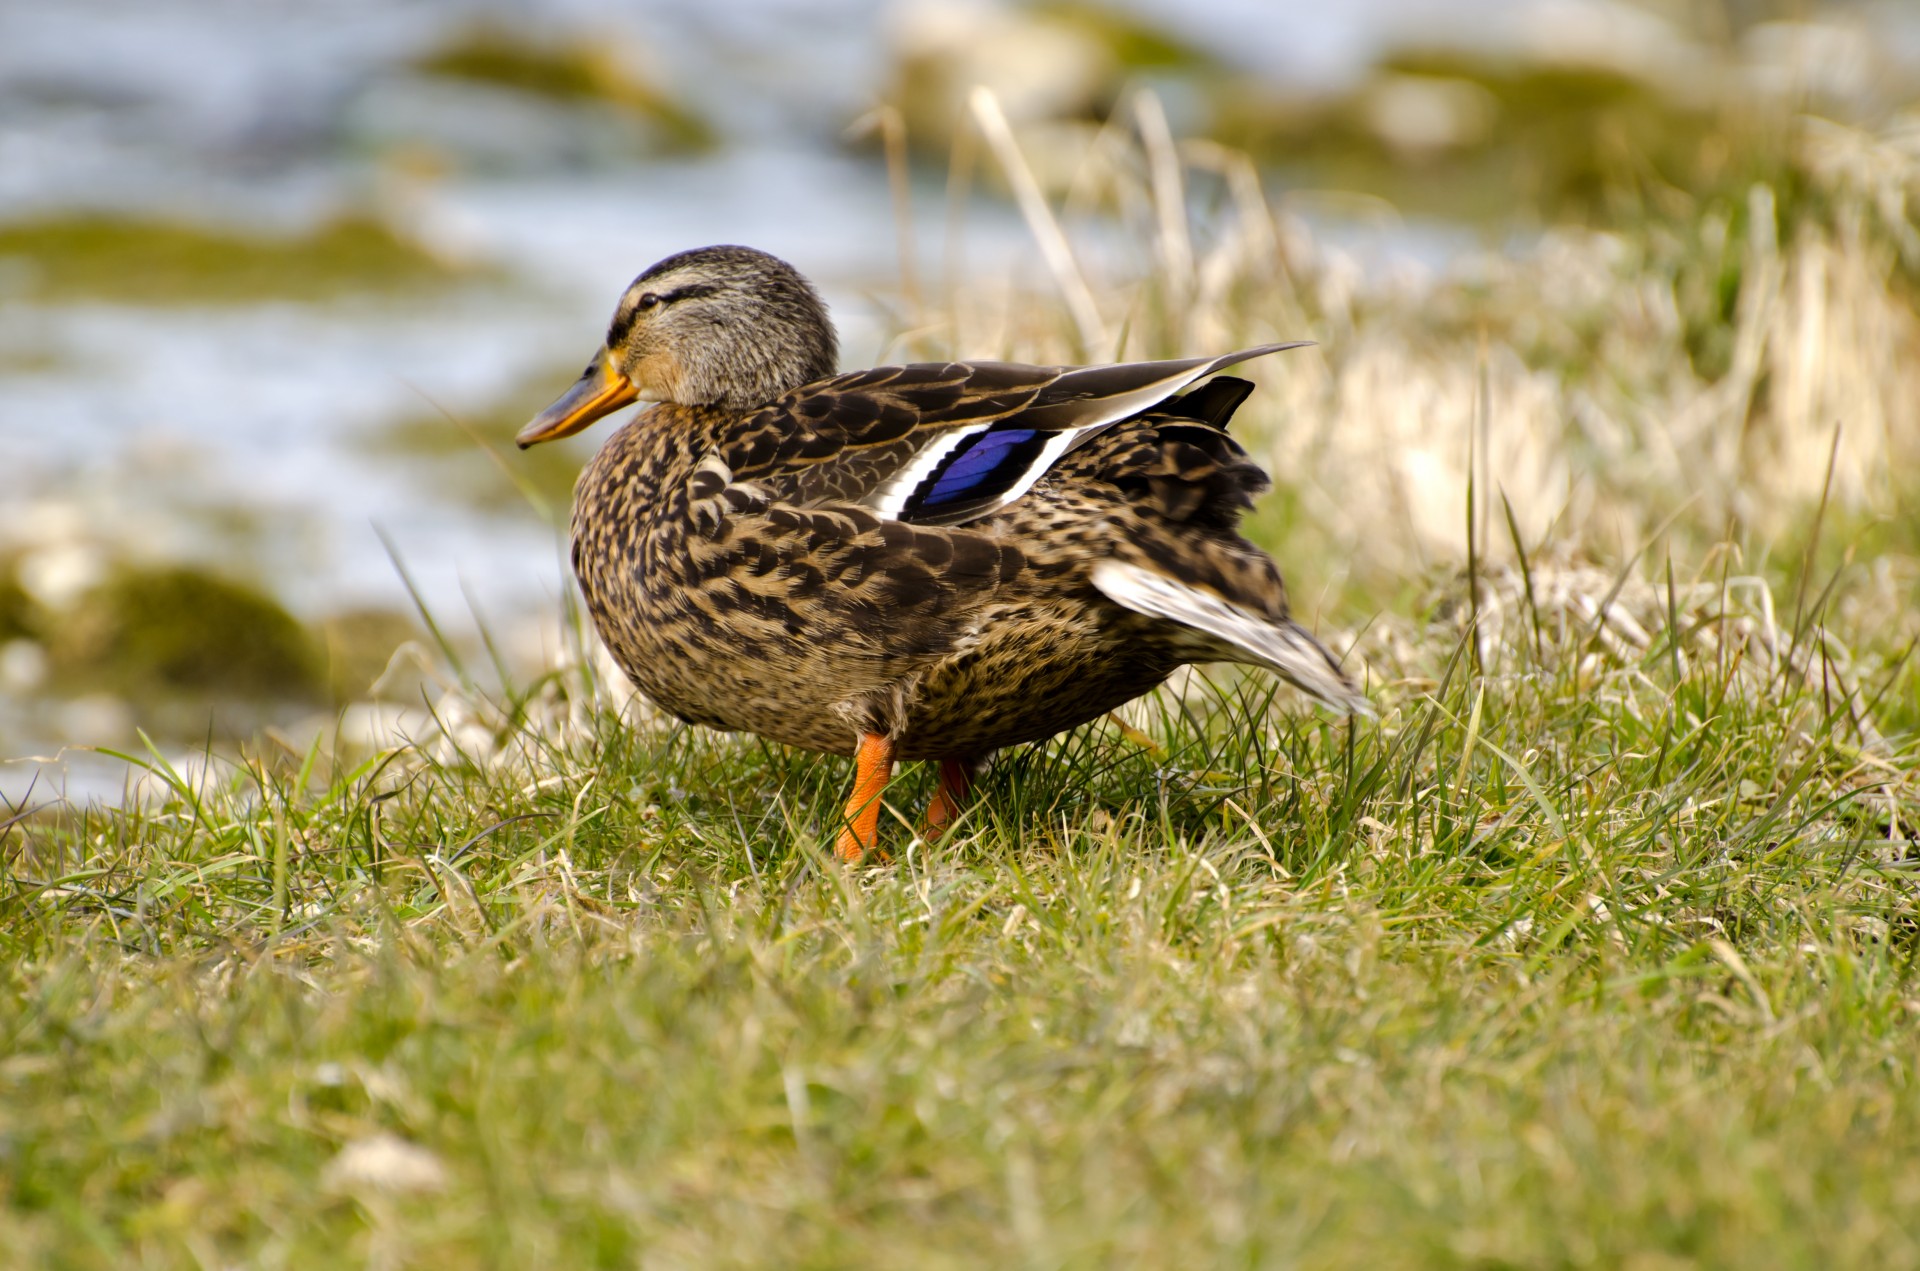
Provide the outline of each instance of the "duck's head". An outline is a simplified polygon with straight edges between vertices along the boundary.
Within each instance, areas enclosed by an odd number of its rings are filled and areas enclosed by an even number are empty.
[[[746,411],[765,405],[791,389],[833,373],[837,365],[837,341],[825,307],[812,285],[787,263],[762,251],[736,246],[715,246],[679,253],[652,266],[632,282],[619,301],[605,341],[579,380],[560,398],[522,429],[515,440],[521,448],[574,433],[636,399]]]

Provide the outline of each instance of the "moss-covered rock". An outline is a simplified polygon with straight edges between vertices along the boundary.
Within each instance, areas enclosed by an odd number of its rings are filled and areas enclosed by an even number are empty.
[[[938,155],[966,125],[968,95],[977,85],[990,89],[1014,124],[1089,122],[1106,116],[1128,86],[1145,81],[1184,81],[1203,87],[1226,73],[1219,60],[1169,29],[1111,7],[1074,0],[1053,0],[1028,6],[959,4],[949,0],[920,0],[901,9],[895,22],[888,101],[902,113],[910,143],[923,152]]]
[[[325,694],[325,676],[317,648],[305,629],[277,602],[258,590],[191,567],[122,568],[89,592],[57,620],[49,642],[60,686],[68,691],[110,691],[139,701],[186,695],[277,701],[319,701]]]
[[[46,618],[32,596],[21,584],[13,561],[0,558],[0,644],[18,638],[38,638]]]
[[[1603,221],[1619,214],[1621,198],[1658,185],[1692,190],[1718,179],[1728,157],[1783,138],[1782,121],[1750,109],[1729,113],[1708,95],[1681,97],[1654,81],[1615,68],[1477,56],[1452,50],[1410,50],[1391,56],[1351,92],[1326,99],[1285,99],[1268,90],[1243,85],[1220,100],[1216,131],[1223,140],[1290,168],[1299,184],[1376,193],[1409,210],[1469,220],[1506,220],[1516,206],[1535,209],[1546,218]]]
[[[1105,48],[1122,73],[1216,74],[1223,68],[1217,57],[1181,36],[1179,32],[1117,6],[1085,0],[1045,0],[1030,7],[1035,14],[1081,32]]]
[[[453,281],[461,271],[398,235],[378,220],[360,217],[337,219],[302,235],[275,237],[244,234],[176,221],[114,216],[77,216],[23,221],[0,226],[0,261],[18,261],[23,267],[12,271],[29,297],[102,299],[146,304],[246,302],[286,298],[315,299],[354,293],[410,290]]]
[[[644,121],[665,147],[683,151],[709,148],[717,139],[713,126],[700,112],[641,75],[614,47],[584,40],[546,41],[491,26],[479,26],[464,32],[413,64],[417,72],[517,92],[566,104],[594,104],[610,106]]]

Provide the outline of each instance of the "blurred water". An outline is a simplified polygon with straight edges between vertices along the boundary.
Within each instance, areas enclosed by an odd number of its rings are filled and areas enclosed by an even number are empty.
[[[388,535],[436,611],[461,626],[470,603],[502,625],[553,613],[564,557],[557,532],[532,519],[481,513],[366,443],[385,421],[478,410],[535,372],[584,360],[626,279],[660,255],[704,242],[744,241],[791,258],[825,286],[850,365],[878,356],[886,326],[866,296],[893,279],[896,231],[883,168],[842,142],[843,129],[879,95],[896,7],[877,0],[731,0],[726,4],[540,0],[0,0],[0,223],[79,210],[113,210],[258,229],[307,227],[342,209],[374,207],[447,254],[488,266],[494,280],[428,296],[200,307],[26,302],[0,281],[0,551],[63,542],[154,559],[198,559],[257,575],[308,617],[350,604],[405,605],[403,589],[376,531]],[[638,52],[649,74],[715,123],[722,144],[700,157],[606,161],[563,130],[569,117],[514,110],[407,76],[404,64],[483,20],[516,29],[604,36]],[[1131,0],[1128,6],[1279,82],[1326,86],[1362,69],[1385,43],[1419,32],[1497,35],[1522,0],[1361,0],[1345,5],[1277,5],[1268,0]],[[384,157],[397,116],[473,151],[450,175],[413,180]],[[1030,250],[1016,216],[995,202],[970,213],[970,259],[996,263]],[[1393,242],[1365,229],[1353,240],[1368,252],[1446,255],[1456,240],[1402,230]],[[8,737],[0,708],[0,755],[86,737]],[[0,789],[18,794],[24,769],[0,769]]]

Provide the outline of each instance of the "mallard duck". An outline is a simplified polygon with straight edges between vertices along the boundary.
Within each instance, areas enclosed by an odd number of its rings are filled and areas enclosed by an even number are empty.
[[[1264,666],[1334,711],[1365,711],[1366,703],[1332,655],[1290,616],[1279,568],[1235,528],[1268,479],[1226,429],[1253,385],[1215,372],[1298,345],[1268,344],[1210,357],[1078,367],[978,362],[922,363],[837,373],[837,339],[820,295],[791,265],[756,249],[720,245],[671,255],[640,274],[621,296],[605,339],[579,380],[517,435],[521,448],[572,434],[632,401],[652,402],[609,439],[579,478],[572,517],[572,561],[593,623],[618,664],[649,699],[681,720],[855,758],[855,777],[836,848],[854,862],[876,845],[881,795],[898,760],[937,761],[939,777],[923,830],[937,836],[959,815],[978,767],[996,749],[1045,738],[1100,716],[1156,687],[1183,663],[1223,660]]]

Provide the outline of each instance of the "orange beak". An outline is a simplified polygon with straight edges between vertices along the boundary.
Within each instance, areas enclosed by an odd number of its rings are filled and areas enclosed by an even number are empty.
[[[603,349],[574,385],[524,427],[516,436],[516,444],[523,449],[542,442],[564,437],[577,433],[602,417],[636,400],[639,391],[615,364],[611,352]]]

